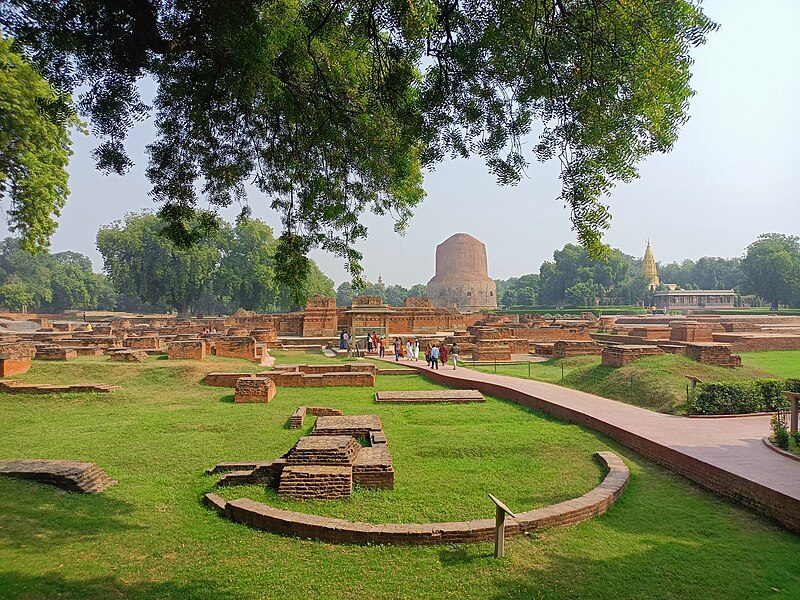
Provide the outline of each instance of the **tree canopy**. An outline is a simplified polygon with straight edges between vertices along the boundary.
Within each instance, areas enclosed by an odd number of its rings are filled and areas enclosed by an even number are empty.
[[[771,303],[772,310],[777,310],[780,303],[800,304],[800,237],[775,233],[763,234],[754,242],[748,246],[744,257],[740,264],[746,280],[745,289],[759,295]]]
[[[115,309],[117,296],[112,286],[104,275],[93,272],[91,261],[84,255],[70,251],[51,254],[44,252],[32,254],[25,250],[20,238],[7,238],[0,243],[0,306],[13,310],[31,310],[48,313],[57,313],[69,310]]]
[[[5,38],[0,32],[0,200],[7,200],[6,217],[10,230],[20,235],[20,242],[26,250],[35,250],[47,247],[57,225],[57,219],[68,195],[68,176],[66,169],[71,151],[70,127],[80,125],[67,94],[51,86],[34,67],[12,48],[12,40]]]
[[[392,215],[400,232],[423,197],[422,172],[448,156],[480,155],[500,184],[517,184],[530,160],[560,160],[562,185],[561,198],[568,207],[580,242],[595,256],[605,249],[599,241],[611,218],[603,199],[616,182],[636,178],[638,163],[649,154],[670,150],[687,115],[692,47],[702,44],[715,25],[700,11],[699,0],[424,0],[412,3],[387,0],[230,0],[222,3],[203,0],[6,0],[0,9],[0,23],[60,92],[84,89],[78,104],[102,142],[95,154],[100,169],[123,174],[131,165],[122,142],[133,124],[151,113],[139,96],[136,81],[150,76],[157,85],[154,107],[157,136],[149,147],[149,175],[171,238],[185,247],[217,223],[212,210],[243,200],[250,181],[283,216],[283,231],[276,250],[276,274],[281,281],[299,288],[308,269],[307,252],[317,246],[342,256],[355,279],[361,277],[360,254],[352,245],[367,233],[361,217],[365,211]],[[198,209],[198,187],[212,212]]]

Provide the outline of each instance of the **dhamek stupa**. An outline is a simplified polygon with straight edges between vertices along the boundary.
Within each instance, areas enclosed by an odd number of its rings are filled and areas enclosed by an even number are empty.
[[[428,297],[433,305],[439,307],[456,307],[463,312],[474,312],[484,309],[497,309],[496,284],[488,275],[488,266],[486,248],[484,244],[475,238],[465,233],[457,233],[438,245],[436,249],[436,274],[427,284]]]

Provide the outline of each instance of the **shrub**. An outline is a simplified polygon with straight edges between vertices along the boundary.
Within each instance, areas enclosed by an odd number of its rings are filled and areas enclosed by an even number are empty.
[[[785,423],[776,415],[772,417],[771,424],[773,435],[773,440],[778,447],[785,450],[789,450],[789,434]]]
[[[800,393],[800,378],[790,378],[785,380],[784,389],[785,391],[789,391],[793,392]]]
[[[703,384],[697,387],[687,403],[687,413],[692,414],[710,415],[733,414],[741,414],[759,412],[774,411],[788,406],[788,401],[782,392],[786,387],[786,383],[780,380],[770,379],[761,379],[752,381],[718,382]]]

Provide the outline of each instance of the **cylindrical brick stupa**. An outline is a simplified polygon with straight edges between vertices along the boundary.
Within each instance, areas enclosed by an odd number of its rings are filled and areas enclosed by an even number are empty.
[[[427,293],[432,305],[439,307],[455,307],[464,312],[478,311],[482,309],[497,309],[496,286],[494,280],[488,276],[487,254],[485,245],[474,237],[464,233],[457,233],[438,245],[436,249],[436,275],[427,283]]]

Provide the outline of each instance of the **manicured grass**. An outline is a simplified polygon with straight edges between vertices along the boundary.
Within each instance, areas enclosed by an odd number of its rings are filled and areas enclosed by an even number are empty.
[[[580,390],[665,413],[683,413],[682,406],[686,401],[687,376],[699,377],[702,381],[735,380],[751,379],[770,375],[756,366],[748,366],[738,369],[730,369],[701,364],[684,357],[666,354],[667,355],[642,357],[621,368],[603,367],[599,356],[582,356],[563,359],[554,359],[530,365],[530,378]],[[507,365],[497,364],[496,373],[525,378],[529,378],[529,368],[527,364]],[[478,370],[495,373],[495,365],[473,367]],[[464,366],[470,366],[468,360]]]
[[[750,367],[761,369],[781,378],[800,378],[800,350],[789,350],[785,351],[773,351],[741,353],[743,364]]]
[[[201,363],[150,359],[142,364],[110,363],[103,356],[66,363],[36,363],[24,381],[115,383],[124,389],[109,395],[74,394],[55,396],[0,395],[0,457],[68,458],[95,462],[120,483],[97,496],[72,495],[44,485],[0,478],[0,598],[142,598],[509,598],[748,598],[800,594],[800,539],[742,509],[723,501],[595,433],[491,397],[484,405],[374,405],[372,388],[282,389],[269,405],[233,405],[230,389],[201,386],[198,382],[207,371],[255,371],[253,363],[212,357]],[[631,467],[631,484],[608,514],[579,525],[506,541],[506,559],[493,560],[491,544],[436,547],[339,546],[272,535],[226,521],[199,505],[202,494],[215,488],[203,469],[221,460],[269,459],[285,452],[304,431],[286,429],[286,422],[297,404],[313,404],[339,407],[349,414],[378,413],[383,421],[396,469],[396,490],[389,492],[356,491],[350,502],[283,502],[256,486],[224,490],[227,497],[242,495],[316,513],[377,522],[487,517],[494,513],[485,493],[494,492],[517,511],[579,495],[597,484],[603,475],[591,454],[611,448]],[[437,387],[417,375],[379,377],[377,389],[426,389]],[[323,361],[320,355],[275,352],[285,362]]]

